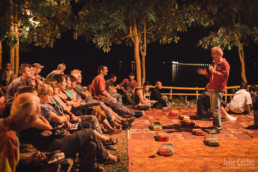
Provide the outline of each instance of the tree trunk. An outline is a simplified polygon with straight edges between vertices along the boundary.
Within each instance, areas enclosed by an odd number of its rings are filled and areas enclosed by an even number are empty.
[[[15,68],[14,63],[15,65],[14,61],[15,55],[15,48],[11,43],[10,45],[10,62],[12,70],[12,73],[15,74],[15,70],[14,70]],[[9,2],[11,3],[10,8],[10,21],[11,19],[10,33],[14,33],[14,20],[13,13],[12,4],[12,0]]]
[[[17,43],[15,47],[15,53],[14,64],[15,62],[14,66],[15,66],[14,70],[15,74],[14,72],[14,78],[17,78],[18,77],[19,67],[19,35],[18,30],[18,26],[16,23],[15,28],[15,35]]]
[[[241,72],[241,75],[243,82],[247,83],[247,80],[245,70],[245,64],[244,55],[244,51],[243,44],[242,43],[238,42],[238,52],[241,64],[241,70],[242,68]]]
[[[137,30],[137,25],[135,17],[134,19],[133,27],[134,43],[134,56],[136,64],[136,78],[138,87],[141,87],[142,86],[141,77],[141,64],[139,50],[139,38]]]
[[[243,82],[247,83],[247,80],[245,72],[245,67],[244,52],[243,43],[241,43],[241,42],[238,35],[235,34],[235,39],[237,43],[238,48],[238,52],[241,64],[241,75]]]
[[[0,40],[0,69],[2,69],[2,42]]]
[[[147,43],[146,38],[146,22],[144,18],[144,41],[143,50],[141,50],[142,62],[142,83],[144,84],[146,80],[146,64],[145,62],[147,61],[145,61],[147,53],[147,45],[146,41]]]
[[[241,75],[243,82],[247,83],[247,80],[245,72],[245,67],[244,52],[243,43],[241,43],[240,37],[239,35],[235,33],[235,40],[237,43],[238,48],[238,52],[241,64]],[[231,13],[232,17],[232,21],[235,28],[236,27],[235,16],[233,12]]]

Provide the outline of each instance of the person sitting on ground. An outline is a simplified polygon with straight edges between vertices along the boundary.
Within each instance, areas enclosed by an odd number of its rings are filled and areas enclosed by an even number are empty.
[[[42,67],[42,65],[38,63],[34,63],[33,66],[34,67],[35,67],[34,75],[36,80],[36,84],[37,86],[42,83],[45,79],[45,78],[40,75],[41,71],[44,67],[43,65]]]
[[[247,114],[251,115],[251,111],[252,99],[250,93],[246,90],[247,88],[247,83],[243,82],[240,85],[240,90],[239,90],[234,94],[233,98],[228,105],[226,109],[227,111],[231,111],[228,113],[234,112],[232,113],[243,114]]]
[[[129,109],[120,103],[114,98],[109,94],[105,88],[105,81],[104,77],[107,75],[108,71],[108,70],[107,66],[103,65],[101,65],[100,67],[99,65],[98,72],[99,73],[93,80],[91,86],[92,90],[95,94],[95,95],[99,97],[103,96],[104,98],[103,100],[105,104],[106,105],[110,107],[118,114],[123,117],[131,117],[135,115],[135,113],[134,111]],[[139,116],[143,115],[142,114],[141,115],[139,111]]]
[[[136,92],[135,101],[136,105],[133,106],[134,109],[139,110],[146,110],[152,107],[153,103],[154,104],[158,102],[155,100],[151,100],[147,98],[146,97],[146,92],[148,92],[151,84],[150,82],[146,81],[144,84],[142,89],[138,89]]]
[[[155,108],[159,109],[168,107],[168,97],[164,95],[163,96],[161,95],[162,83],[161,81],[156,81],[155,87],[153,90],[152,88],[151,95],[150,99],[152,100],[156,100],[158,102],[154,104],[153,107],[154,108]]]
[[[248,91],[249,91],[251,95],[252,101],[253,104],[251,106],[251,109],[253,109],[253,105],[255,103],[258,95],[257,94],[257,89],[256,85],[252,84],[249,88]]]
[[[5,67],[1,74],[1,80],[0,82],[2,86],[7,86],[11,83],[13,79],[13,75],[11,65],[10,63],[6,63]]]
[[[254,117],[254,125],[257,129],[258,125],[258,96],[256,96],[254,102],[253,103]],[[256,91],[255,94],[258,95],[258,91]]]
[[[12,102],[14,98],[15,93],[17,90],[19,86],[29,86],[31,85],[31,81],[29,80],[32,76],[31,69],[30,70],[30,65],[26,63],[24,63],[20,65],[20,72],[21,76],[13,80],[8,86],[6,93],[6,102]]]
[[[212,113],[210,109],[210,101],[209,84],[207,84],[203,93],[198,97],[197,104],[197,115],[204,120],[208,119],[208,118],[212,117]],[[220,111],[223,116],[224,116],[227,121],[232,121],[230,122],[236,121],[237,118],[229,115],[225,110],[225,108],[227,105],[223,100],[221,103]]]
[[[35,95],[31,93],[24,93],[16,97],[11,108],[11,112],[9,116],[5,118],[1,118],[0,121],[0,171],[4,172],[7,171],[16,171],[16,166],[18,163],[20,158],[19,153],[19,140],[17,136],[17,132],[32,127],[36,126],[35,124],[39,119],[40,111],[39,98]],[[27,161],[33,161],[38,162],[42,161],[47,158],[45,156],[42,152],[35,152],[32,156],[22,160]]]
[[[116,98],[118,102],[119,101],[122,105],[123,104],[122,101],[122,95],[117,92],[117,89],[119,86],[120,85],[114,86],[115,81],[116,83],[117,77],[115,74],[111,74],[110,77],[111,78],[107,80],[105,84],[106,84],[106,89],[112,97]]]
[[[46,79],[49,79],[54,77],[55,75],[60,74],[64,74],[65,68],[66,70],[66,65],[63,63],[62,63],[58,65],[56,70],[54,70],[50,73],[47,75]]]
[[[134,79],[135,77],[134,73],[131,72],[128,77],[129,78],[126,78],[122,81],[120,85],[121,85],[121,88],[123,92],[123,96],[126,97],[126,101],[127,100],[129,104],[133,105],[135,104],[134,100],[135,92],[137,88],[137,83]]]

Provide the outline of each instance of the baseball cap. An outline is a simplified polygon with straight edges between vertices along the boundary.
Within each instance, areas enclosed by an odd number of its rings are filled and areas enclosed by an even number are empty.
[[[43,66],[42,65],[38,63],[34,63],[33,65],[37,68],[41,68],[41,69],[45,67]]]

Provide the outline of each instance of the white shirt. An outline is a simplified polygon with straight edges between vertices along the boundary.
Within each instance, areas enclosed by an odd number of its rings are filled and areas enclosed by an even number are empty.
[[[243,113],[245,110],[246,105],[251,105],[252,103],[252,101],[250,93],[245,90],[247,89],[242,89],[238,91],[237,91],[234,96],[230,103],[229,102],[229,107],[230,111],[234,112],[235,113]]]

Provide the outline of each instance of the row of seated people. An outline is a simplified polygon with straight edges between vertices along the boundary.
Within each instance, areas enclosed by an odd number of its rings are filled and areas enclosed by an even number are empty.
[[[166,96],[161,96],[160,90],[163,84],[159,81],[156,82],[156,87],[152,90],[151,99],[146,98],[145,93],[149,91],[149,85],[152,85],[148,82],[144,83],[144,88],[137,89],[137,83],[134,78],[135,78],[134,73],[130,73],[128,77],[122,80],[121,85],[113,86],[117,79],[117,75],[111,74],[109,79],[105,82],[105,88],[107,93],[112,97],[113,97],[123,105],[122,98],[123,96],[124,100],[124,104],[125,103],[133,105],[133,109],[145,110],[151,107],[158,108],[167,107],[168,103],[168,100]],[[32,74],[29,79],[32,85],[39,85],[45,78],[40,75],[41,70],[45,67],[37,63],[32,64],[34,65],[30,65],[30,70]],[[12,74],[10,69],[10,63],[7,63],[4,71],[1,72],[1,80],[0,84],[3,86],[9,85],[12,81]],[[54,70],[49,74],[47,75],[47,79],[51,78],[57,74],[63,74],[67,66],[63,63],[58,65],[56,70]],[[14,90],[9,90],[7,97],[7,102],[12,101],[13,93],[14,95]],[[103,70],[108,68],[105,66],[101,66],[102,70],[100,70],[102,77],[104,77],[108,74]],[[24,78],[23,84],[19,78],[18,85],[25,85],[27,84]],[[120,88],[122,93],[120,94],[118,93],[117,88]],[[81,77],[81,72],[82,71],[78,70],[79,74],[79,77]],[[81,83],[81,79],[77,79],[79,84]],[[77,89],[79,91],[84,90],[81,86],[81,90]],[[17,85],[17,81],[15,84]],[[82,97],[86,97],[86,95]]]
[[[67,157],[72,156],[76,153],[80,153],[80,171],[94,171],[95,155],[98,162],[115,163],[119,161],[122,157],[112,155],[105,150],[110,146],[117,143],[117,140],[104,135],[102,131],[114,134],[121,132],[121,128],[129,128],[134,120],[134,116],[142,116],[141,112],[138,113],[132,110],[127,108],[118,102],[112,99],[106,92],[105,87],[102,91],[102,83],[98,81],[98,75],[93,81],[92,88],[97,96],[104,96],[102,103],[91,96],[89,91],[83,89],[80,83],[82,79],[80,70],[75,70],[71,71],[71,75],[56,74],[41,81],[32,73],[31,66],[27,64],[21,64],[20,71],[21,76],[15,79],[7,86],[5,97],[5,104],[0,124],[1,130],[1,143],[5,143],[1,150],[1,171],[6,171],[6,167],[15,170],[16,163],[12,163],[14,159],[10,159],[10,154],[15,155],[17,160],[18,152],[12,152],[17,150],[18,145],[15,133],[20,132],[21,140],[25,140],[30,143],[36,148],[41,151],[47,152],[57,150],[63,151]],[[54,134],[56,130],[61,129],[67,131],[61,136]],[[14,108],[19,108],[18,112],[13,112]],[[9,144],[16,140],[15,146]],[[43,156],[40,152],[36,157]],[[8,133],[13,132],[12,138]],[[25,114],[22,116],[16,117],[20,114]],[[99,71],[104,71],[101,67]],[[27,101],[31,101],[29,104]]]

